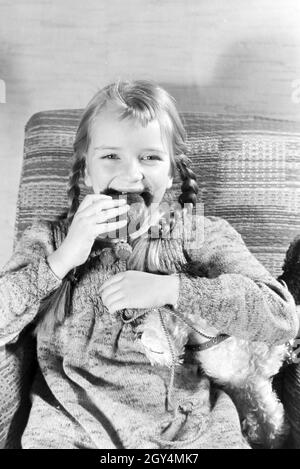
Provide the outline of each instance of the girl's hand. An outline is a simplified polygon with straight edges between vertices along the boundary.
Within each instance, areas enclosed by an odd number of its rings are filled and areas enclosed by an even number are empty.
[[[101,194],[92,194],[85,197],[81,203],[73,219],[66,237],[59,248],[48,257],[48,261],[50,266],[53,271],[59,278],[63,278],[71,269],[82,264],[87,260],[96,237],[101,234],[110,232],[124,227],[127,223],[127,219],[123,219],[119,221],[109,222],[107,221],[127,212],[130,207],[121,199],[113,199],[109,196]]]
[[[110,313],[114,313],[125,308],[150,308],[163,306],[167,304],[175,305],[177,301],[179,289],[179,278],[175,275],[160,275],[137,271],[131,271],[121,272],[113,276],[104,282],[100,288],[100,293],[104,305],[106,306]]]

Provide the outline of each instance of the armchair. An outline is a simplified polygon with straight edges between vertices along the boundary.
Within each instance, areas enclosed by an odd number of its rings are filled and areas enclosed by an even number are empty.
[[[205,214],[220,216],[228,220],[240,233],[251,251],[276,278],[280,274],[285,254],[290,242],[300,231],[300,123],[249,116],[184,113],[183,117],[188,134],[188,154],[200,185],[199,200],[203,205]],[[25,128],[24,157],[17,204],[14,246],[25,228],[36,218],[53,219],[67,208],[67,181],[72,158],[72,145],[81,113],[79,109],[38,112],[31,117]],[[16,343],[0,348],[0,441],[5,448],[19,448],[21,435],[26,423],[30,407],[29,390],[36,365],[34,342],[28,327],[21,335]],[[283,394],[294,425],[294,445],[300,447],[300,367],[294,364],[289,367],[287,387],[283,384]],[[174,186],[167,196],[176,200],[180,192],[180,179],[174,181]],[[87,193],[82,185],[81,198]]]

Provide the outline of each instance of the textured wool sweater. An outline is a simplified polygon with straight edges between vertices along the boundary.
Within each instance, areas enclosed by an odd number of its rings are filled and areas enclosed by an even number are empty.
[[[171,413],[165,404],[170,372],[168,367],[151,365],[142,350],[136,336],[134,324],[125,324],[118,341],[118,351],[114,353],[113,348],[120,325],[120,314],[111,315],[104,306],[98,291],[104,281],[118,272],[131,269],[134,264],[134,248],[132,255],[125,261],[117,258],[111,265],[104,265],[96,251],[81,268],[80,277],[73,289],[70,310],[64,322],[58,325],[50,336],[40,332],[37,337],[38,370],[31,393],[32,407],[28,423],[22,438],[22,448],[223,448],[248,448],[242,436],[236,408],[227,394],[209,381],[195,365],[186,361],[175,368],[173,395],[175,403]],[[220,332],[246,339],[266,342],[271,345],[282,343],[296,336],[299,326],[294,301],[285,286],[275,280],[247,249],[241,237],[225,220],[215,217],[200,217],[197,222],[202,223],[202,241],[192,247],[185,236],[156,240],[162,267],[161,273],[177,273],[179,277],[179,294],[177,310],[203,329],[203,325],[213,326]],[[59,245],[66,234],[64,224],[37,220],[23,234],[11,258],[0,273],[0,346],[15,341],[24,327],[36,320],[41,301],[61,285],[61,280],[51,271],[46,259]],[[204,276],[197,278],[181,271],[181,265],[197,261]]]

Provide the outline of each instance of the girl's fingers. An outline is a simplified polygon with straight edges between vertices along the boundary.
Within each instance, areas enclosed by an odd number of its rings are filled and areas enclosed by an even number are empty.
[[[100,288],[99,290],[100,294],[101,294],[103,290],[108,288],[121,281],[124,277],[124,273],[122,272],[114,275],[103,283]]]
[[[116,293],[109,296],[104,299],[105,298],[102,298],[103,304],[112,312],[114,312],[110,310],[115,307],[117,304],[122,305],[120,304],[124,305],[125,304],[125,299],[123,295],[119,292],[116,292]],[[124,308],[126,306],[123,306],[123,307]]]
[[[129,205],[125,205],[123,206],[111,209],[101,211],[95,214],[90,215],[88,218],[96,223],[102,223],[113,218],[115,218],[129,211],[130,207]]]
[[[80,211],[81,215],[84,216],[89,216],[107,209],[123,206],[126,204],[126,200],[122,199],[113,199],[110,197],[111,198],[107,199],[98,200],[91,204],[87,207]]]
[[[110,288],[110,291],[104,290],[102,294],[100,295],[104,304],[108,305],[112,300],[113,298],[118,297],[118,298],[122,296],[123,296],[121,291],[118,289],[114,289]]]
[[[121,299],[117,299],[113,302],[107,307],[109,311],[110,314],[113,314],[126,308],[126,303],[124,298],[119,298]]]
[[[127,219],[126,219],[116,222],[104,223],[96,224],[94,235],[95,236],[110,232],[115,231],[127,225]]]
[[[100,294],[104,302],[110,295],[112,295],[118,293],[120,293],[120,289],[117,282],[117,284],[116,285],[116,283],[114,284],[104,288],[103,290],[99,291]]]
[[[112,198],[113,197],[102,194],[89,194],[84,198],[79,206],[77,213],[79,213],[81,212],[88,207],[93,205],[96,202],[107,199],[110,200],[112,200]]]
[[[117,311],[121,311],[126,308],[126,305],[124,299],[120,299],[122,300],[117,301],[112,304],[107,308],[109,312],[111,315],[116,313]]]

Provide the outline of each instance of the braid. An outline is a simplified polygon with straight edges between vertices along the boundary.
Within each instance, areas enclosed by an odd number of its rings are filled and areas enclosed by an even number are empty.
[[[72,292],[71,285],[74,281],[77,268],[73,268],[63,280],[59,287],[41,302],[37,318],[39,321],[35,330],[35,333],[40,332],[49,336],[54,330],[57,325],[62,323],[67,315],[70,307],[71,297]],[[67,195],[68,193],[69,208],[67,214],[65,214],[68,224],[70,225],[79,205],[79,198],[80,192],[79,183],[80,177],[83,173],[85,164],[85,159],[76,157],[76,151],[75,153],[75,161],[72,166],[69,178],[68,188]]]
[[[70,174],[69,178],[67,195],[68,193],[68,199],[69,207],[67,215],[67,218],[70,224],[79,206],[79,198],[80,192],[79,183],[80,177],[83,173],[85,165],[85,158],[77,158],[73,164]]]
[[[196,179],[196,175],[189,166],[189,158],[185,155],[180,155],[177,161],[177,166],[180,175],[183,182],[181,186],[181,193],[178,200],[182,207],[187,203],[192,203],[195,208],[195,204],[196,205],[198,189],[198,185]]]

